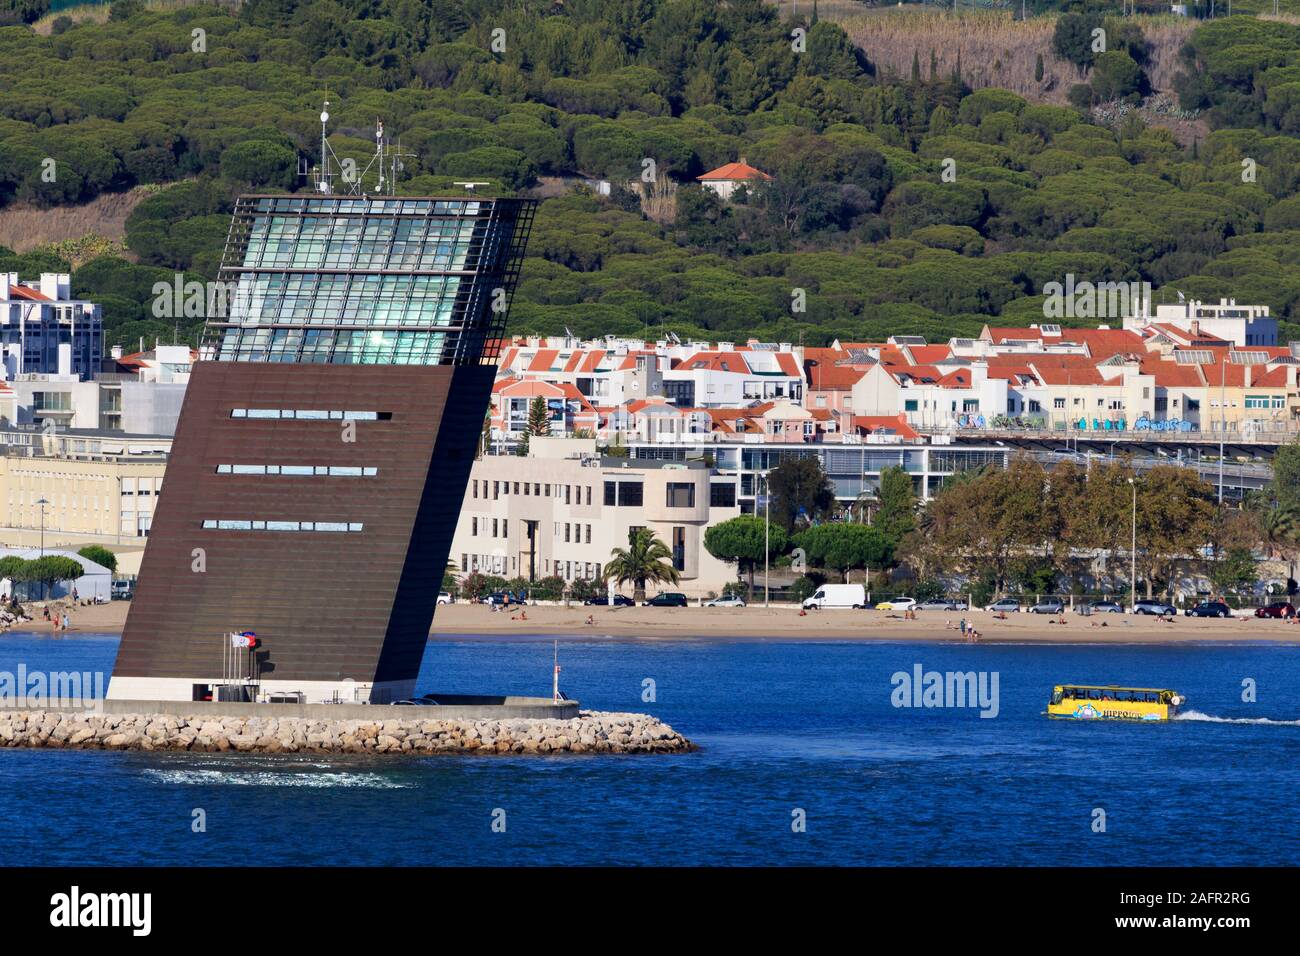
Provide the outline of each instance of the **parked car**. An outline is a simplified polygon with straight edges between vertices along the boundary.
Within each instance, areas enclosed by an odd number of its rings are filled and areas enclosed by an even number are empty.
[[[1232,610],[1227,604],[1217,601],[1203,601],[1184,611],[1186,616],[1227,618],[1232,616]]]
[[[431,706],[436,705],[436,701],[425,698],[413,698],[395,701],[393,705],[418,706]]]
[[[942,598],[927,600],[916,606],[921,610],[937,610],[956,611],[967,610],[966,605],[964,601]]]
[[[746,600],[738,594],[725,594],[703,603],[707,607],[746,607]]]
[[[1291,619],[1295,617],[1296,613],[1296,609],[1289,602],[1279,601],[1256,609],[1255,614],[1256,618],[1268,618]]]
[[[1173,616],[1177,614],[1177,609],[1172,605],[1164,601],[1155,599],[1142,599],[1134,603],[1133,614],[1138,615],[1161,616]]]
[[[688,607],[688,601],[684,594],[676,592],[661,592],[652,598],[646,601],[643,606],[652,607]]]
[[[1115,613],[1124,614],[1124,607],[1120,603],[1112,601],[1097,601],[1090,604],[1081,605],[1081,608],[1087,608],[1087,613]]]
[[[134,590],[134,581],[123,579],[111,580],[110,589],[110,598],[113,600],[128,600],[132,599]]]
[[[986,611],[1008,613],[1021,611],[1021,606],[1018,600],[1010,598],[1004,598],[986,607]]]
[[[482,598],[482,603],[506,606],[514,604],[527,604],[527,594],[521,591],[517,592],[513,592],[508,590],[504,590],[491,593]]]
[[[1030,613],[1041,614],[1058,615],[1064,613],[1065,607],[1062,600],[1054,598],[1048,598],[1034,605],[1029,608]]]
[[[584,605],[595,606],[611,606],[611,601],[607,595],[600,595],[584,601]],[[615,594],[613,598],[612,605],[622,607],[630,607],[635,606],[635,602],[631,599],[621,594]]]
[[[437,598],[437,605],[444,605],[454,603],[450,593],[445,591],[440,591]]]
[[[803,604],[804,609],[860,609],[867,606],[865,586],[861,584],[828,584],[820,586]]]
[[[917,606],[916,600],[910,597],[900,596],[888,600],[877,603],[875,606],[877,610],[907,611],[914,610]]]

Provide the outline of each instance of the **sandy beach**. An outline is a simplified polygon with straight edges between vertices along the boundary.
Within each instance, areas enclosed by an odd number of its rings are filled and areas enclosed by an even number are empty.
[[[795,607],[707,608],[632,608],[528,606],[523,620],[519,609],[493,612],[487,606],[462,603],[438,607],[431,636],[476,635],[539,635],[701,640],[762,638],[788,640],[798,639],[961,641],[957,625],[963,614],[956,612],[920,611],[914,621],[886,611],[820,611],[801,616]],[[977,628],[982,642],[1073,643],[1171,643],[1205,641],[1268,641],[1300,643],[1300,624],[1252,617],[1222,620],[1180,617],[1170,624],[1151,617],[1110,614],[1085,617],[1067,612],[1064,625],[1049,617],[1018,612],[1000,620],[988,612],[974,611],[963,616]],[[130,602],[116,601],[106,605],[72,608],[70,633],[120,633]],[[53,627],[40,618],[12,630],[48,632]],[[585,624],[589,614],[595,623]]]

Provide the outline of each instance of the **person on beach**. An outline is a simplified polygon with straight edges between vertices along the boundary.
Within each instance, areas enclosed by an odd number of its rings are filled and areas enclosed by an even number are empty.
[[[594,626],[595,621],[594,620],[594,614],[589,614],[585,622],[586,626]]]
[[[968,627],[966,619],[963,617],[959,623],[959,627],[962,638],[965,639],[967,638],[967,633]]]
[[[68,613],[64,612],[62,616],[62,630],[69,630],[70,620]]]

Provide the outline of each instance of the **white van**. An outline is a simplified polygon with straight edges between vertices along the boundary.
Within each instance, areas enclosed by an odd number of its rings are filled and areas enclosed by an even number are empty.
[[[816,592],[802,603],[805,609],[860,609],[866,607],[866,592],[863,584],[827,584],[818,588]]]

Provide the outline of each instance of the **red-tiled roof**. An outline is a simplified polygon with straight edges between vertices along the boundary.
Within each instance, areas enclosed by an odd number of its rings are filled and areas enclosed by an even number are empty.
[[[921,346],[905,346],[907,353],[909,353],[916,364],[935,364],[951,357],[951,348],[945,344],[936,344]]]
[[[1141,373],[1153,375],[1157,387],[1173,387],[1196,388],[1204,385],[1199,366],[1181,364],[1174,361],[1160,360],[1154,357],[1149,357],[1142,360],[1140,367]]]
[[[705,173],[696,179],[700,181],[724,181],[771,180],[771,176],[743,162],[732,162]]]
[[[878,432],[897,434],[906,439],[916,439],[921,436],[907,423],[905,415],[901,414],[895,416],[866,416],[858,415],[852,416],[852,426],[858,433],[867,434]]]
[[[11,285],[9,288],[10,299],[20,299],[49,302],[53,300],[36,290],[20,285]]]
[[[808,349],[805,353],[805,375],[808,388],[815,391],[848,391],[866,373],[867,367],[848,364],[848,353],[829,349],[816,350],[819,354],[810,358],[809,354],[814,350]]]
[[[503,395],[508,393],[510,397],[558,397],[564,394],[561,387],[536,379],[512,379],[500,380],[494,384],[493,391]]]
[[[793,354],[788,352],[776,352],[778,365],[781,371],[786,375],[792,377],[799,377],[799,372],[798,365]]]
[[[559,353],[557,349],[539,349],[528,366],[527,371],[532,372],[544,372],[551,371],[555,360]]]
[[[1105,383],[1105,379],[1095,367],[1068,367],[1046,364],[1040,366],[1035,360],[1031,365],[1040,380],[1047,385],[1064,385],[1069,386],[1100,385]]]
[[[1256,366],[1252,371],[1252,379],[1250,387],[1287,387],[1287,366],[1279,366],[1264,371],[1261,366]]]
[[[723,371],[747,374],[750,370],[744,356],[737,351],[724,352],[714,351],[704,351],[693,354],[682,360],[675,366],[675,370],[700,370]],[[793,374],[798,375],[797,370]]]

